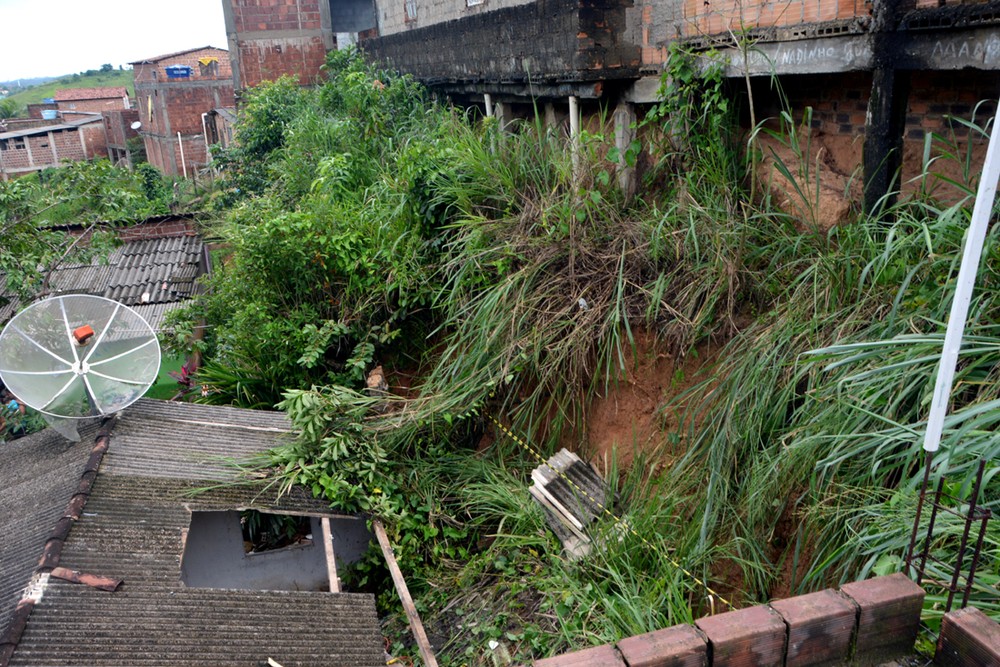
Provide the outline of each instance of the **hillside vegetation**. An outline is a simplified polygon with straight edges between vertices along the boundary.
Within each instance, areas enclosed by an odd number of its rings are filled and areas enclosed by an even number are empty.
[[[529,119],[503,129],[493,120],[432,102],[418,84],[341,52],[329,55],[329,83],[309,92],[284,79],[247,94],[235,148],[219,156],[228,188],[213,199],[223,218],[212,230],[230,251],[198,303],[175,323],[174,346],[201,346],[208,360],[197,378],[207,401],[286,410],[302,435],[258,464],[278,485],[302,484],[340,510],[369,513],[383,519],[442,664],[511,664],[673,625],[707,612],[765,601],[774,590],[802,591],[901,569],[922,473],[920,442],[971,201],[944,206],[921,189],[892,208],[822,232],[778,210],[755,182],[756,153],[734,124],[735,113],[718,71],[696,76],[684,52],[672,54],[663,101],[646,115],[637,143],[619,152],[606,125],[594,124],[581,139],[576,162],[564,130]],[[533,467],[559,447],[593,449],[586,427],[595,399],[617,392],[647,349],[680,358],[712,348],[710,378],[660,405],[663,422],[651,442],[600,463],[619,501],[592,532],[601,547],[581,561],[568,558],[527,492]],[[1000,339],[1000,248],[996,226],[989,235],[953,407],[934,475],[946,473],[955,494],[968,493],[976,460],[988,459],[987,503],[997,504]],[[373,554],[347,574],[351,587],[377,591],[395,653],[416,654],[379,555]],[[973,602],[996,617],[1000,532],[994,521],[988,532]],[[644,197],[627,200],[615,184],[618,165],[644,165]],[[933,537],[942,561],[954,554],[957,520],[941,519]],[[366,391],[366,377],[379,364],[389,379],[389,393]],[[794,151],[799,134],[789,113],[774,137]],[[925,619],[936,623],[942,596],[931,589]],[[961,154],[964,148],[947,137],[936,137],[940,150]],[[201,317],[209,324],[204,341],[188,336]],[[808,188],[787,194],[809,200]]]
[[[37,104],[42,103],[43,99],[54,97],[57,90],[65,89],[101,87],[127,87],[130,96],[134,95],[134,84],[132,70],[112,70],[105,72],[91,70],[90,72],[70,75],[32,87],[23,90],[4,98],[4,103],[16,107],[23,116],[28,104]]]

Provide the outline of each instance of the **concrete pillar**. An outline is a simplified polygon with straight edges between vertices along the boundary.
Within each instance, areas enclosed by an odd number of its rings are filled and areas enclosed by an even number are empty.
[[[47,135],[49,140],[49,143],[52,155],[52,163],[58,165],[59,161],[58,149],[53,132],[49,131]]]
[[[551,129],[555,129],[557,126],[557,118],[555,109],[555,105],[551,102],[546,102],[544,106],[544,119],[546,128]]]
[[[511,123],[513,119],[509,103],[497,102],[494,105],[494,114],[498,119],[500,128],[504,129]]]
[[[485,111],[487,118],[492,118],[494,115],[494,107],[492,97],[489,93],[484,94]]]
[[[33,153],[31,147],[31,136],[25,136],[24,139],[25,143],[25,147],[27,151],[28,156],[29,166],[33,167],[35,166]]]
[[[618,182],[620,188],[627,198],[630,199],[636,194],[638,187],[636,168],[627,164],[626,155],[632,143],[636,138],[636,115],[634,105],[621,100],[613,113],[615,129],[615,145],[619,152],[619,161],[617,166]]]

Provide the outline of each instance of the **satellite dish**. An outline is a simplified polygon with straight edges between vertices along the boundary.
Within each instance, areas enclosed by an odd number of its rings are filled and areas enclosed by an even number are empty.
[[[37,302],[14,317],[0,334],[0,378],[10,391],[27,405],[51,417],[81,419],[115,413],[142,397],[158,375],[160,364],[160,351],[156,336],[149,324],[131,308],[109,299],[88,295],[66,295],[53,297]]]
[[[138,130],[142,125],[141,121],[135,121],[130,125],[131,129],[136,130]]]

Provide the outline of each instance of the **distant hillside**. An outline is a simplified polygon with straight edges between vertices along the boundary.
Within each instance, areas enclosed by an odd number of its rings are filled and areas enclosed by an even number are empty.
[[[23,90],[4,99],[12,100],[22,108],[29,104],[41,103],[43,99],[53,97],[57,90],[71,88],[110,87],[123,86],[127,87],[130,96],[134,95],[133,76],[132,70],[111,70],[113,71],[90,74],[80,74],[68,75],[52,81]]]
[[[49,77],[39,77],[23,78],[0,82],[0,88],[9,89],[20,89],[43,84],[61,77],[47,76]]]

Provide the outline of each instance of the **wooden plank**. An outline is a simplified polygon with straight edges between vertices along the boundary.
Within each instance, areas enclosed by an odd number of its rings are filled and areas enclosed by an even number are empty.
[[[341,592],[340,584],[337,570],[334,551],[332,541],[332,532],[329,517],[321,517],[321,530],[324,547],[330,592],[337,593]]]
[[[407,616],[425,666],[426,667],[439,667],[434,655],[417,611],[400,570],[394,556],[393,550],[383,526],[380,521],[376,519],[373,524],[376,535],[388,565],[391,575]]]

